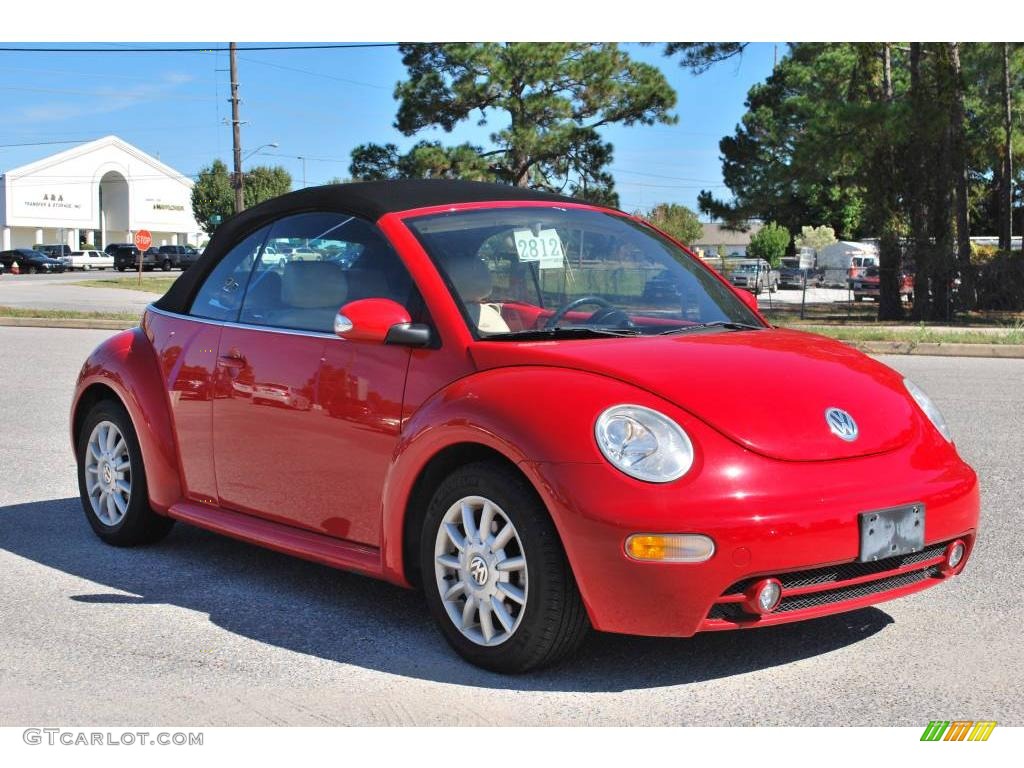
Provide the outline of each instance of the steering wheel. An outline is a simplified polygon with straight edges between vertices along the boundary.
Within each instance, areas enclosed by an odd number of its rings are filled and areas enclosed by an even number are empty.
[[[600,296],[588,295],[572,300],[558,309],[545,323],[544,328],[554,328],[570,312],[580,306],[595,304],[601,307],[588,318],[588,323],[599,319],[606,322],[614,317],[620,327],[630,327],[631,323],[627,314]]]

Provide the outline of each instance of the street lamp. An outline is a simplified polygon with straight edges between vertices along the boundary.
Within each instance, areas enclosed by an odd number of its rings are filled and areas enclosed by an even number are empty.
[[[276,142],[273,142],[261,145],[244,156],[236,164],[237,172],[232,179],[235,190],[235,214],[240,213],[244,208],[244,173],[242,170],[242,164],[246,160],[262,150],[268,148],[276,148],[280,145]]]
[[[251,157],[264,149],[269,148],[278,148],[279,144],[276,142],[272,142],[260,146],[245,155],[242,159],[243,163],[247,159]]]

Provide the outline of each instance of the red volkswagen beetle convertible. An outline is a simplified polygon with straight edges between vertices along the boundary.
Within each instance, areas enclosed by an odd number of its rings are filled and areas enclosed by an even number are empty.
[[[140,326],[103,342],[82,367],[70,418],[81,494],[87,520],[102,540],[119,546],[155,542],[178,520],[315,561],[421,589],[447,641],[470,662],[509,673],[551,663],[576,649],[589,627],[608,632],[684,637],[703,631],[763,627],[854,609],[928,588],[961,571],[971,554],[980,510],[976,474],[959,458],[946,423],[927,395],[901,375],[837,341],[769,326],[750,295],[736,291],[683,247],[634,217],[569,199],[506,186],[440,181],[405,181],[307,188],[255,207],[223,223],[204,254],[145,315]]]

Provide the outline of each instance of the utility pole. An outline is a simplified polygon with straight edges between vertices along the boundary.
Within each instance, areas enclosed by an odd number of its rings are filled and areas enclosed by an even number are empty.
[[[244,209],[243,181],[242,170],[242,155],[238,91],[237,44],[233,42],[229,43],[230,62],[230,84],[232,113],[233,146],[234,166],[233,183],[235,194],[235,213],[241,213]]]

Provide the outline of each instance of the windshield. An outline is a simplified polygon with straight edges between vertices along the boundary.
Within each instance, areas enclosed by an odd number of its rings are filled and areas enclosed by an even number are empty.
[[[585,329],[631,335],[663,333],[694,326],[735,323],[764,327],[753,312],[713,273],[673,243],[647,227],[628,218],[593,210],[534,207],[458,211],[410,219],[406,222],[449,283],[473,332],[480,338],[513,337],[542,329]]]

